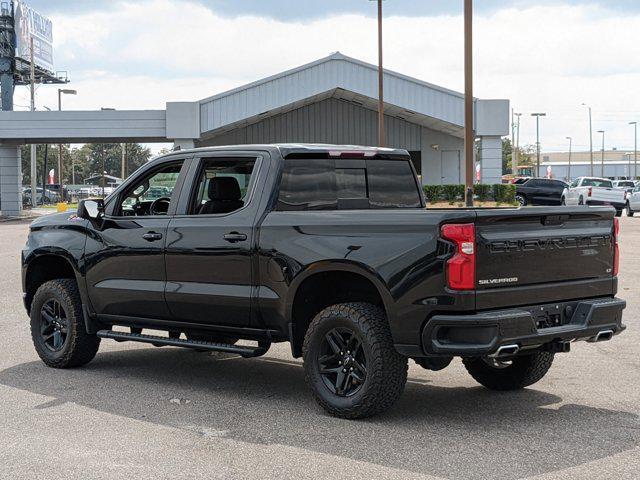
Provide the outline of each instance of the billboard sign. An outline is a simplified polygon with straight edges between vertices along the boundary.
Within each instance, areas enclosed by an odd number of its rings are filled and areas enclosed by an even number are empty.
[[[16,57],[29,62],[31,57],[30,44],[30,39],[33,38],[33,47],[34,63],[38,66],[50,71],[54,71],[53,60],[53,45],[52,22],[51,20],[43,16],[20,0],[17,0],[15,4],[15,17],[14,15],[17,42],[16,49]]]

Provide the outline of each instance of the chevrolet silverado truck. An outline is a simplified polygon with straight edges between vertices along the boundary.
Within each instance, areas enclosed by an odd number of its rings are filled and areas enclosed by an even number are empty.
[[[614,207],[616,211],[616,216],[621,216],[622,212],[626,205],[626,190],[615,188],[612,181],[604,178],[590,177],[578,177],[562,192],[561,205],[610,205]]]
[[[569,351],[573,341],[604,342],[623,331],[622,314],[626,302],[616,297],[618,265],[618,224],[612,208],[582,206],[474,209],[426,209],[418,179],[406,150],[362,147],[288,144],[206,148],[178,151],[156,158],[134,173],[106,199],[81,201],[76,214],[59,213],[34,220],[22,256],[24,299],[36,351],[46,365],[56,368],[78,367],[92,361],[103,339],[222,352],[243,357],[263,356],[273,342],[290,342],[292,357],[302,357],[306,380],[317,402],[329,413],[344,418],[361,418],[384,411],[395,403],[405,387],[409,358],[427,370],[441,370],[459,356],[473,379],[492,390],[517,390],[538,382],[550,369],[556,353]]]

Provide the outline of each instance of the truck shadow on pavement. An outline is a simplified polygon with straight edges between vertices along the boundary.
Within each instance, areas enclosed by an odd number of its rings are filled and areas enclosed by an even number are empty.
[[[0,372],[0,384],[53,398],[35,408],[53,408],[65,402],[71,402],[107,413],[193,431],[203,442],[211,441],[208,437],[224,437],[251,443],[280,444],[445,478],[480,478],[513,479],[568,468],[631,449],[640,444],[640,420],[635,414],[571,404],[556,406],[562,398],[533,389],[510,393],[496,393],[480,388],[447,388],[432,386],[422,379],[411,380],[398,404],[388,414],[361,421],[347,421],[328,416],[317,407],[305,384],[300,363],[269,357],[245,360],[225,355],[209,355],[175,349],[141,348],[101,353],[86,367],[73,370],[52,370],[37,362],[20,364]]]

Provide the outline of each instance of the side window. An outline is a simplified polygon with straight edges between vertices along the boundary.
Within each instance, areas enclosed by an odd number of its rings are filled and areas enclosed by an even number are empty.
[[[333,161],[326,160],[289,159],[285,161],[280,187],[277,210],[331,210],[337,208],[336,175]]]
[[[125,192],[117,209],[116,214],[127,216],[135,216],[166,215],[171,201],[175,201],[172,196],[184,161],[178,161],[164,166],[150,173],[138,181],[130,188]]]
[[[570,184],[570,188],[577,188],[580,182],[580,179],[576,179]]]
[[[224,214],[233,212],[243,207],[247,202],[254,175],[256,162],[256,158],[216,158],[214,159],[203,159],[199,175],[195,185],[190,209],[188,214],[192,215],[213,214]]]

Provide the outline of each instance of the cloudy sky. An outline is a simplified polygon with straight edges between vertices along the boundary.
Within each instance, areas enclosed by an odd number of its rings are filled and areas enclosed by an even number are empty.
[[[27,3],[54,20],[55,68],[68,71],[78,95],[64,97],[64,109],[124,108],[163,108],[167,100],[196,100],[325,56],[335,51],[373,63],[377,62],[375,3],[368,0],[149,0],[132,1],[62,0],[31,0]],[[475,95],[484,98],[509,98],[515,110],[522,113],[521,144],[535,143],[535,121],[529,114],[540,110],[548,115],[541,123],[542,148],[546,151],[565,150],[568,143],[565,137],[573,136],[576,149],[587,150],[589,144],[586,102],[593,107],[595,144],[599,147],[601,138],[595,130],[606,129],[606,146],[624,150],[633,149],[633,129],[627,122],[640,119],[640,0],[477,0],[475,23]],[[390,69],[459,91],[463,88],[462,0],[386,0],[385,5],[385,66]],[[37,106],[56,107],[56,86],[41,86],[37,93]],[[28,106],[28,89],[19,87],[14,102],[19,106]]]

